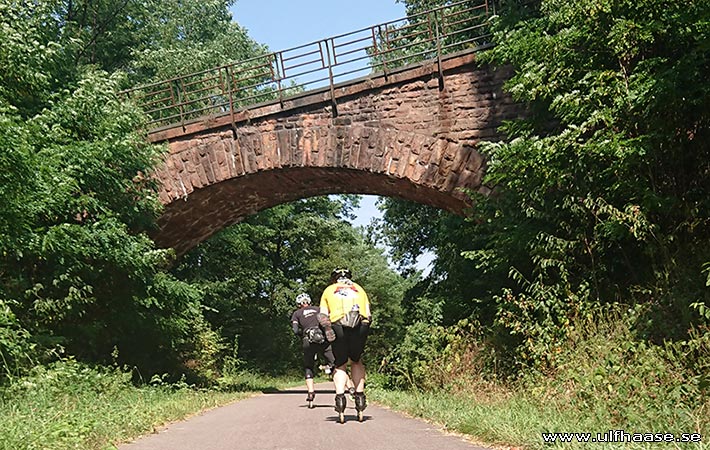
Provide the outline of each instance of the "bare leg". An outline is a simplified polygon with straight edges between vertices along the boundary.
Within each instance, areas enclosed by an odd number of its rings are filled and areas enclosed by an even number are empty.
[[[354,383],[356,392],[363,392],[365,384],[366,373],[364,364],[362,360],[351,363],[351,371],[353,383]]]
[[[314,392],[314,382],[312,378],[307,378],[306,381],[307,391],[310,392]]]
[[[346,385],[349,378],[346,369],[346,364],[335,368],[335,372],[333,378],[334,383],[336,392],[336,394],[343,394],[345,391]]]

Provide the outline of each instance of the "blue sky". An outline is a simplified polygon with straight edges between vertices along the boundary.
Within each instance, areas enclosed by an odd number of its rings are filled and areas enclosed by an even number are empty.
[[[267,44],[271,51],[280,51],[322,39],[356,30],[403,17],[406,15],[404,5],[393,0],[361,0],[351,1],[321,0],[237,0],[235,5],[231,8],[233,19],[248,30],[250,36],[258,42]]]
[[[238,0],[231,9],[234,20],[247,29],[249,34],[255,41],[268,45],[271,51],[280,51],[326,38],[401,18],[406,16],[404,4],[389,0],[361,0],[353,1],[317,0]],[[379,216],[379,211],[374,207],[377,196],[363,196],[355,225],[366,225],[373,216]]]

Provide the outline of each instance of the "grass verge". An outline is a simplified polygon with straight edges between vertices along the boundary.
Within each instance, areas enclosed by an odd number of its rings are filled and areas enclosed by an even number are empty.
[[[64,361],[47,368],[37,367],[31,376],[18,381],[0,392],[0,450],[63,450],[67,449],[98,450],[115,449],[117,445],[153,431],[162,425],[185,418],[201,411],[230,403],[254,395],[259,392],[279,389],[291,384],[288,380],[278,380],[245,374],[236,376],[225,382],[221,390],[202,390],[179,384],[161,384],[137,387],[130,382],[130,375],[116,370],[99,370],[71,361]]]
[[[443,392],[392,391],[376,387],[369,389],[371,398],[380,404],[436,424],[449,431],[459,433],[476,443],[493,448],[537,449],[558,448],[573,449],[592,448],[602,450],[681,449],[704,450],[710,449],[709,437],[703,433],[701,443],[663,442],[575,442],[545,442],[542,433],[559,432],[577,433],[592,432],[591,438],[596,438],[596,433],[606,433],[611,427],[600,424],[593,412],[576,411],[571,407],[553,402],[546,404],[520,393],[499,394],[495,399],[488,395],[484,399],[471,394]],[[668,431],[679,437],[679,428],[688,433],[702,433],[703,429],[698,429],[698,421],[707,421],[699,417],[700,411],[677,411],[682,423],[675,423],[671,429],[625,429],[632,438],[650,438],[646,436],[633,436],[634,433],[656,433]],[[606,440],[615,439],[607,435]]]
[[[691,333],[688,340],[655,345],[637,336],[626,318],[609,314],[605,320],[578,322],[569,334],[569,342],[561,349],[554,366],[542,371],[528,370],[514,380],[500,381],[482,369],[483,346],[473,338],[455,340],[436,358],[425,364],[409,364],[419,370],[406,377],[394,378],[390,375],[378,374],[369,378],[371,398],[387,406],[436,423],[446,429],[467,435],[477,442],[524,449],[563,448],[567,449],[590,448],[605,450],[675,449],[710,450],[710,399],[707,394],[710,383],[710,334],[705,330]],[[419,380],[420,384],[410,383],[407,390],[384,389],[393,386],[402,387],[402,380]],[[405,373],[408,366],[402,365],[398,373]]]

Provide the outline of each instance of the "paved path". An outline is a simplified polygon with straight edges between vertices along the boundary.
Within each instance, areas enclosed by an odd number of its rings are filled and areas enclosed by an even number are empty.
[[[435,427],[422,421],[409,418],[389,410],[370,404],[365,411],[365,420],[361,423],[357,421],[354,403],[349,396],[345,424],[339,424],[333,407],[334,391],[331,383],[316,384],[316,408],[308,409],[305,400],[305,389],[297,388],[260,395],[209,411],[185,421],[174,423],[159,432],[120,446],[120,450],[290,450],[345,449],[419,450],[428,449],[465,450],[487,450],[471,444],[456,436],[444,434]]]

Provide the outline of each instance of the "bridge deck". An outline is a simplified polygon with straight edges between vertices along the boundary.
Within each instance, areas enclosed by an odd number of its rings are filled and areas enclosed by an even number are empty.
[[[281,101],[277,99],[267,101],[236,111],[232,114],[225,112],[203,116],[182,124],[173,124],[151,130],[148,137],[151,142],[162,142],[181,137],[197,134],[212,129],[232,125],[235,129],[238,125],[275,114],[286,114],[292,110],[325,103],[334,104],[336,109],[338,100],[369,91],[419,78],[427,74],[440,71],[444,72],[473,63],[478,49],[472,49],[454,54],[447,55],[439,61],[433,60],[424,61],[399,68],[387,74],[381,72],[335,84],[332,92],[328,87],[308,91],[293,95]]]
[[[299,99],[308,98],[331,102],[337,115],[337,90],[348,90],[347,86],[361,84],[368,80],[383,79],[389,82],[395,75],[425,61],[436,61],[441,79],[444,62],[447,56],[465,51],[474,52],[490,47],[489,18],[495,14],[494,0],[463,0],[411,16],[302,45],[286,50],[275,52],[127,90],[122,93],[143,108],[150,117],[151,140],[163,140],[166,132],[178,127],[185,132],[196,123],[222,123],[226,117],[229,123],[235,124],[252,116],[254,112],[277,105],[282,109],[298,103]]]

